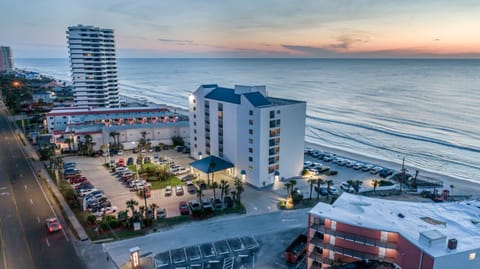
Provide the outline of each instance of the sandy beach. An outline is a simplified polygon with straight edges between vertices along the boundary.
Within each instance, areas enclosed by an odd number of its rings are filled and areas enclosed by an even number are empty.
[[[476,183],[455,178],[448,176],[419,169],[411,166],[405,165],[408,172],[414,175],[416,170],[419,170],[419,178],[424,177],[431,178],[443,181],[444,189],[449,190],[451,195],[467,195],[474,199],[480,199],[480,183]],[[366,163],[370,163],[385,167],[399,171],[401,168],[401,164],[402,160],[398,160],[394,161],[377,159],[366,156],[337,149],[322,145],[306,142],[306,147],[310,147],[325,152],[333,153],[339,156],[359,161]],[[351,168],[344,167],[341,169],[349,169]]]

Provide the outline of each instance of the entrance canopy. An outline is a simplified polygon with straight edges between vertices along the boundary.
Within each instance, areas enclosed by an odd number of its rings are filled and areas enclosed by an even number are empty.
[[[211,173],[221,171],[235,166],[232,163],[215,156],[209,156],[191,163],[189,164],[196,169],[201,171],[205,173]]]

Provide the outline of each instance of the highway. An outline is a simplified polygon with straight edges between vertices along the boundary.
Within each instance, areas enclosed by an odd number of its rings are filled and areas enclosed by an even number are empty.
[[[73,269],[86,267],[75,251],[73,239],[66,224],[60,214],[60,210],[51,197],[45,182],[39,181],[24,154],[24,145],[16,136],[8,121],[3,105],[0,104],[0,268],[10,269],[25,268],[66,268]],[[57,216],[65,230],[50,234],[46,229],[45,218]]]

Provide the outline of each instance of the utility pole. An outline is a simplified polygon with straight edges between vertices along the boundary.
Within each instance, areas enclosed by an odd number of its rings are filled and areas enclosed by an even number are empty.
[[[403,157],[401,172],[400,181],[400,193],[402,192],[402,188],[403,182],[406,176],[406,171],[404,163],[405,161],[405,157]]]

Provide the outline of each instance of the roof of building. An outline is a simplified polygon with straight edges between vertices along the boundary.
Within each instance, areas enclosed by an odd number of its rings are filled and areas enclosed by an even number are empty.
[[[234,165],[230,162],[220,158],[212,155],[190,163],[191,166],[205,173],[211,173],[221,171],[230,168],[234,167]],[[214,163],[216,165],[211,165]]]
[[[137,113],[142,112],[140,113],[151,112],[168,112],[169,109],[162,107],[144,107],[112,108],[100,108],[78,107],[72,108],[56,108],[47,113],[46,116],[61,116],[84,115],[91,115],[110,114],[117,113],[115,114],[133,113]]]
[[[433,257],[438,257],[458,252],[480,249],[480,225],[479,221],[480,209],[468,203],[424,203],[388,200],[372,198],[347,193],[343,193],[333,204],[319,203],[310,211],[311,214],[351,225],[365,228],[399,233],[406,239]],[[442,233],[446,239],[456,238],[458,242],[456,250],[447,249],[447,239],[441,245],[435,244],[430,246],[420,239],[420,234],[435,235],[434,238],[440,238]]]
[[[240,104],[240,95],[235,93],[236,92],[232,89],[220,87],[217,87],[214,89],[205,96],[205,98],[231,103]]]
[[[243,94],[245,97],[253,106],[258,107],[266,106],[270,106],[271,104],[265,96],[259,92],[250,92],[252,93],[247,93]]]
[[[219,101],[237,104],[241,104],[241,98],[242,94],[254,107],[262,107],[277,106],[293,104],[305,102],[301,101],[279,98],[270,97],[266,96],[259,91],[255,91],[240,93],[236,93],[235,89],[219,87],[215,84],[211,84],[207,85],[202,85],[203,88],[214,88],[204,97],[207,99],[211,99]],[[247,87],[246,85],[241,87]]]

